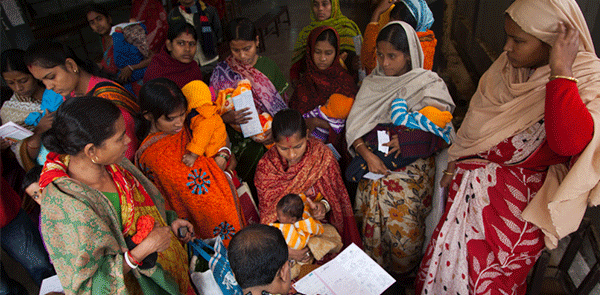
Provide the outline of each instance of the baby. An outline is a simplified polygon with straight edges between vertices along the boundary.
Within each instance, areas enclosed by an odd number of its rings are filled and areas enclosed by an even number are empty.
[[[319,118],[327,121],[332,129],[338,134],[343,130],[347,118],[353,105],[354,99],[340,94],[332,94],[324,106],[319,106],[303,115],[304,118]],[[326,143],[329,135],[329,130],[320,127],[316,127],[311,134],[316,138]]]
[[[207,157],[213,157],[218,154],[227,160],[231,155],[226,147],[227,135],[225,126],[217,111],[218,107],[212,102],[212,95],[208,86],[202,81],[197,80],[189,83],[182,88],[182,92],[186,97],[188,101],[188,114],[186,120],[189,124],[192,134],[192,138],[186,147],[187,153],[183,155],[182,162],[191,168],[199,155],[203,155]]]
[[[309,240],[312,236],[319,235],[324,233],[324,228],[322,224],[311,216],[310,212],[310,208],[307,202],[307,197],[303,194],[287,194],[277,203],[276,210],[279,223],[272,223],[269,225],[279,228],[283,234],[289,247],[299,250],[307,246]]]

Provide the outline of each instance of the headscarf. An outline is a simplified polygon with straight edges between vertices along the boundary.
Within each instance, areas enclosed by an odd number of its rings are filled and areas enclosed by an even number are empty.
[[[361,34],[359,27],[351,20],[346,17],[341,13],[339,0],[331,0],[331,16],[329,19],[322,21],[317,21],[312,8],[312,1],[308,1],[311,5],[310,10],[311,23],[307,26],[303,28],[298,37],[294,46],[294,51],[292,59],[292,64],[297,62],[305,56],[308,35],[316,28],[322,26],[329,26],[334,28],[339,35],[340,39],[339,45],[341,51],[350,51],[355,52],[354,42],[353,37],[362,35]]]
[[[339,41],[339,36],[333,27],[325,26],[321,26],[313,30],[308,37],[308,45],[307,50],[308,58],[306,58],[307,70],[295,91],[290,102],[290,107],[297,110],[303,114],[310,111],[320,105],[324,105],[332,94],[336,93],[353,98],[359,90],[352,76],[344,69],[338,61],[340,52]],[[330,67],[324,70],[320,70],[316,65],[312,57],[314,53],[317,37],[327,30],[332,30],[335,34],[338,45],[336,49],[336,55]]]
[[[425,0],[401,0],[408,8],[411,13],[415,19],[417,23],[415,30],[418,32],[425,32],[430,28],[434,21],[433,15],[430,9]]]
[[[477,90],[472,99],[467,113],[454,143],[448,151],[452,160],[486,151],[507,138],[524,131],[543,118],[546,87],[550,73],[549,65],[538,67],[530,77],[531,68],[513,68],[504,52],[492,65],[481,78]],[[586,204],[593,205],[600,205],[600,189],[597,184],[600,179],[600,133],[595,132],[591,141],[570,170],[563,164],[551,166],[543,186],[523,213],[523,217],[541,228],[546,235],[546,245],[551,248],[555,248],[559,239],[576,230],[585,211]],[[594,121],[594,130],[600,130],[600,62],[595,53],[591,37],[582,13],[575,0],[517,0],[506,11],[515,22],[526,32],[546,43],[552,45],[557,37],[557,25],[561,21],[577,29],[580,34],[580,48],[572,68],[574,77],[579,80],[578,87],[580,96],[590,112]]]
[[[354,141],[371,131],[379,124],[391,123],[391,105],[394,99],[401,98],[406,100],[409,112],[417,111],[427,106],[433,106],[442,111],[453,111],[455,106],[444,82],[436,73],[423,69],[423,54],[418,37],[414,29],[406,23],[401,21],[394,21],[385,26],[400,25],[405,30],[409,46],[412,69],[401,76],[386,76],[382,68],[379,64],[371,74],[364,79],[346,123],[346,137],[349,149]]]

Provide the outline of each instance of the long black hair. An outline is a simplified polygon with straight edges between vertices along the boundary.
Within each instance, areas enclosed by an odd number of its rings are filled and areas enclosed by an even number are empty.
[[[51,128],[42,135],[42,141],[44,145],[49,151],[61,154],[75,155],[82,151],[87,144],[91,143],[95,146],[101,146],[105,140],[114,135],[116,131],[114,127],[116,121],[121,116],[121,112],[117,106],[109,100],[99,97],[86,96],[67,100],[57,109]]]
[[[187,33],[191,35],[194,39],[194,40],[198,41],[198,38],[196,30],[192,25],[186,22],[178,22],[169,26],[169,28],[167,34],[167,39],[171,41],[172,41],[183,33]]]
[[[235,18],[228,24],[225,31],[226,35],[227,41],[239,40],[248,41],[255,41],[258,35],[255,27],[252,21],[246,18]]]
[[[326,41],[332,46],[336,49],[336,53],[337,55],[338,46],[338,42],[336,34],[332,29],[327,29],[320,33],[318,37],[316,38],[315,43],[321,41]]]
[[[143,140],[148,134],[152,123],[145,119],[144,115],[148,114],[152,115],[153,120],[157,120],[163,115],[167,116],[180,109],[184,109],[187,110],[188,101],[176,83],[166,78],[157,78],[145,83],[140,90],[138,99],[140,110],[141,110],[136,133],[138,139]]]
[[[381,41],[386,41],[392,44],[396,50],[400,51],[410,57],[410,47],[409,47],[407,35],[402,25],[395,23],[397,24],[392,24],[385,27],[380,31],[377,37],[376,41],[377,43]]]

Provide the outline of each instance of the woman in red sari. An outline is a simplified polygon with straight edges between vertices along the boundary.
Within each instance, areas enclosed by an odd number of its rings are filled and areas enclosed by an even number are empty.
[[[416,294],[525,294],[527,275],[545,246],[555,248],[559,239],[576,230],[587,207],[600,204],[600,198],[598,194],[600,133],[594,130],[600,127],[600,61],[595,54],[589,31],[580,9],[574,0],[517,0],[507,9],[504,23],[508,38],[501,55],[482,77],[456,139],[449,150],[451,161],[441,185],[450,183],[446,210],[434,233],[420,268]]]
[[[272,125],[272,134],[276,146],[268,150],[258,164],[255,179],[258,194],[261,223],[266,224],[276,222],[276,204],[285,195],[291,193],[304,193],[313,200],[319,195],[323,195],[323,200],[315,202],[317,209],[312,213],[316,219],[330,223],[336,228],[342,238],[344,247],[354,243],[362,247],[361,239],[357,228],[348,194],[341,177],[339,166],[331,150],[318,140],[307,136],[306,123],[299,112],[289,109],[278,112],[274,117]],[[290,249],[290,258],[303,262],[308,252],[308,248],[301,250]]]

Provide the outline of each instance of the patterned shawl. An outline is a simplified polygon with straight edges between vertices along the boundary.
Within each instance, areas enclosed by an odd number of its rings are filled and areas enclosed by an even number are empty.
[[[269,78],[257,69],[251,66],[241,63],[231,55],[225,61],[218,64],[215,68],[211,77],[210,85],[213,86],[216,92],[229,88],[237,88],[237,82],[243,79],[248,79],[252,84],[252,91],[255,104],[259,113],[267,112],[273,116],[279,111],[288,107]]]
[[[354,141],[371,131],[376,125],[391,123],[391,105],[394,99],[401,98],[406,100],[409,112],[420,110],[427,106],[433,106],[442,111],[453,111],[455,106],[444,82],[436,73],[422,68],[423,62],[423,55],[417,34],[411,26],[404,22],[394,21],[387,25],[401,25],[407,33],[411,58],[412,70],[400,76],[386,76],[379,64],[372,73],[364,79],[346,123],[346,138],[349,149]]]
[[[191,81],[198,80],[202,80],[202,72],[196,61],[192,61],[189,63],[183,63],[173,58],[167,51],[166,47],[163,46],[163,49],[157,54],[153,56],[144,76],[143,81],[145,83],[156,78],[163,77],[170,79],[177,84],[179,88],[181,88]]]
[[[151,52],[159,52],[165,42],[168,28],[167,14],[161,2],[157,0],[133,0],[132,4],[130,17],[135,19],[138,21],[143,21],[148,31],[147,38]]]
[[[310,11],[311,23],[307,26],[303,28],[298,37],[294,46],[292,61],[292,65],[303,58],[306,53],[307,39],[311,31],[320,26],[329,26],[334,28],[339,35],[340,39],[339,45],[341,51],[348,51],[355,52],[354,42],[353,37],[361,35],[360,29],[353,21],[342,15],[340,8],[339,0],[331,0],[331,16],[329,19],[322,21],[316,21],[314,13],[312,9],[312,1],[308,1],[310,4]]]
[[[456,140],[449,150],[450,160],[456,159],[485,151],[507,138],[522,132],[543,118],[546,87],[551,70],[548,65],[537,68],[530,77],[530,68],[513,68],[504,52],[492,65],[481,78],[461,127],[458,131]],[[551,166],[543,186],[523,213],[523,217],[540,227],[546,235],[546,245],[550,248],[556,248],[559,239],[576,230],[584,214],[587,205],[600,205],[600,152],[600,132],[595,132],[591,141],[570,170],[563,164]],[[506,11],[516,23],[526,32],[549,44],[555,44],[557,24],[561,21],[569,24],[580,32],[580,48],[572,68],[573,74],[579,81],[578,86],[580,96],[590,112],[594,121],[594,130],[600,130],[600,61],[595,53],[590,33],[578,4],[573,0],[517,0]],[[533,12],[537,17],[531,18]]]
[[[306,58],[307,70],[300,82],[294,93],[290,102],[290,107],[299,111],[303,114],[310,111],[320,105],[324,105],[331,95],[335,93],[341,94],[353,98],[359,90],[352,76],[344,69],[338,61],[339,57],[339,42],[340,38],[334,28],[327,26],[321,26],[313,30],[308,37],[308,43],[307,51],[309,58]],[[320,34],[327,30],[331,30],[335,32],[338,45],[336,49],[336,55],[332,64],[328,69],[322,70],[318,69],[312,57],[315,49],[316,40]]]
[[[360,248],[362,244],[347,191],[342,180],[339,166],[330,149],[317,139],[309,138],[306,151],[301,161],[291,167],[287,167],[287,161],[280,156],[276,148],[270,148],[260,161],[258,165],[255,177],[255,183],[258,193],[261,223],[268,224],[276,221],[276,204],[283,196],[289,193],[304,193],[314,188],[314,194],[321,193],[331,206],[331,212],[328,216],[329,223],[335,226],[342,237],[345,247],[355,242]]]
[[[62,285],[67,293],[96,292],[100,287],[105,292],[113,294],[135,293],[136,285],[130,283],[135,277],[143,291],[160,286],[163,292],[173,294],[186,293],[190,287],[187,270],[187,255],[177,238],[172,234],[169,249],[158,254],[157,266],[146,270],[132,270],[133,276],[122,274],[124,260],[123,253],[128,250],[124,237],[136,234],[136,223],[139,216],[150,215],[162,226],[167,226],[165,214],[161,196],[156,190],[126,158],[119,164],[105,165],[114,182],[120,197],[121,212],[116,212],[106,197],[100,192],[70,177],[67,173],[70,156],[50,153],[44,166],[39,183],[44,189],[44,204],[42,208],[42,229],[50,255],[55,264]],[[118,217],[121,213],[122,224],[118,224]]]

